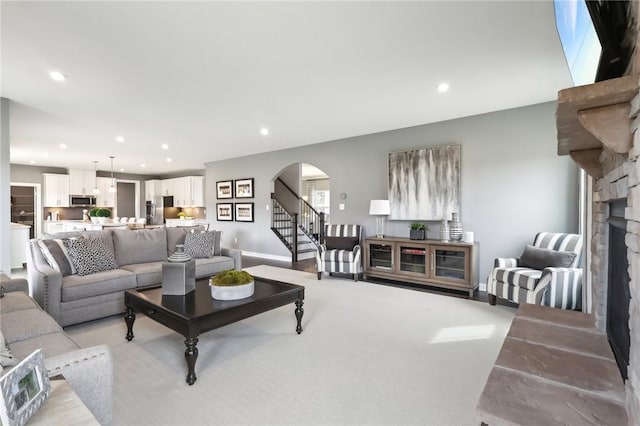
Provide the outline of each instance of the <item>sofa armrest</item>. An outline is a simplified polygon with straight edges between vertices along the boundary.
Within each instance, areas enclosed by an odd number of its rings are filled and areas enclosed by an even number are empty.
[[[581,268],[572,268],[548,267],[543,270],[541,277],[534,291],[535,303],[541,305],[564,309],[578,310],[581,309],[582,295],[582,278],[583,272]]]
[[[9,292],[20,291],[28,293],[28,284],[27,280],[20,278],[9,278],[5,273],[0,272],[0,286],[2,286],[4,292]]]
[[[242,268],[242,251],[238,249],[229,248],[221,247],[221,255],[230,257],[234,260],[235,270],[241,270]]]
[[[110,351],[108,345],[100,345],[72,351],[45,359],[48,378],[62,374],[73,390],[94,415],[101,425],[110,425],[112,421],[113,365]]]
[[[494,261],[494,267],[508,267],[506,268],[513,267],[517,267],[519,259],[515,258],[496,258]]]

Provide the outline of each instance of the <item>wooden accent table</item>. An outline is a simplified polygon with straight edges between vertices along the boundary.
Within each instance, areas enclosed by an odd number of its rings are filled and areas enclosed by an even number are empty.
[[[29,426],[60,425],[72,426],[76,425],[81,426],[100,426],[97,420],[73,390],[63,376],[54,376],[50,381],[52,391],[50,396],[33,416],[27,422]]]
[[[299,335],[302,331],[301,323],[303,312],[304,290],[303,286],[262,278],[254,277],[255,287],[254,295],[248,298],[231,301],[212,300],[208,279],[196,280],[196,290],[184,295],[162,295],[162,286],[149,289],[137,290],[126,290],[125,295],[125,304],[128,310],[124,318],[127,325],[126,339],[130,341],[134,338],[133,329],[135,318],[134,308],[150,318],[185,336],[185,358],[188,366],[187,383],[192,386],[196,381],[195,366],[198,355],[197,342],[200,334],[294,302],[296,306],[294,313],[297,320],[296,331]]]

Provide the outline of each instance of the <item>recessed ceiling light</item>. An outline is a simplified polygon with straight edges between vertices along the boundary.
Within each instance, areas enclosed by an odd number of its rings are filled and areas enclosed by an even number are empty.
[[[119,170],[120,172],[124,172],[126,170],[124,168],[120,168]]]
[[[67,149],[67,145],[63,143],[62,142],[59,146],[60,149]]]
[[[166,150],[170,149],[169,148],[168,144],[162,144],[161,147],[161,149]]]
[[[440,83],[437,87],[438,92],[443,93],[447,92],[448,91],[450,87],[448,83],[444,82],[442,83]]]
[[[119,143],[123,143],[125,142],[125,138],[121,136],[116,136],[116,141]]]
[[[56,81],[61,82],[66,80],[66,76],[61,73],[62,72],[56,71],[51,71],[49,74],[52,79]]]
[[[30,160],[30,164],[36,164],[35,160]]]
[[[269,129],[267,128],[261,128],[260,133],[262,134],[260,135],[267,136],[269,133]]]
[[[145,168],[146,166],[147,165],[143,163],[139,165],[141,166],[139,167]]]
[[[169,163],[173,162],[172,161],[172,159],[170,158],[166,158],[166,162]]]

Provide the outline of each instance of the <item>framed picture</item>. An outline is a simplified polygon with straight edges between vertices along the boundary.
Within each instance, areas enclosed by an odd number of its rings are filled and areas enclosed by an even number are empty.
[[[218,221],[233,221],[233,203],[216,203],[216,216]]]
[[[2,425],[13,426],[23,426],[51,394],[51,388],[44,364],[42,349],[38,349],[23,360],[6,374],[0,378],[0,418]]]
[[[235,222],[254,222],[254,203],[235,203]]]
[[[216,182],[217,195],[217,199],[229,199],[233,198],[233,189],[232,180],[226,181],[220,181]]]
[[[389,220],[440,220],[444,218],[448,220],[453,212],[460,212],[461,146],[457,144],[448,145],[414,150],[392,152],[388,154],[388,197],[391,208]]]
[[[254,198],[254,178],[248,178],[244,179],[235,180],[235,198]]]

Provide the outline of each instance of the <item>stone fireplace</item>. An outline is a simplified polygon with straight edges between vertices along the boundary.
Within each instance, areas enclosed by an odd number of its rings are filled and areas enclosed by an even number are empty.
[[[623,77],[560,91],[557,111],[558,151],[560,155],[569,155],[591,176],[591,222],[586,237],[590,253],[585,267],[585,310],[594,315],[597,328],[608,336],[625,381],[626,409],[631,423],[640,418],[640,130],[640,118],[639,67],[633,67],[634,71]]]

